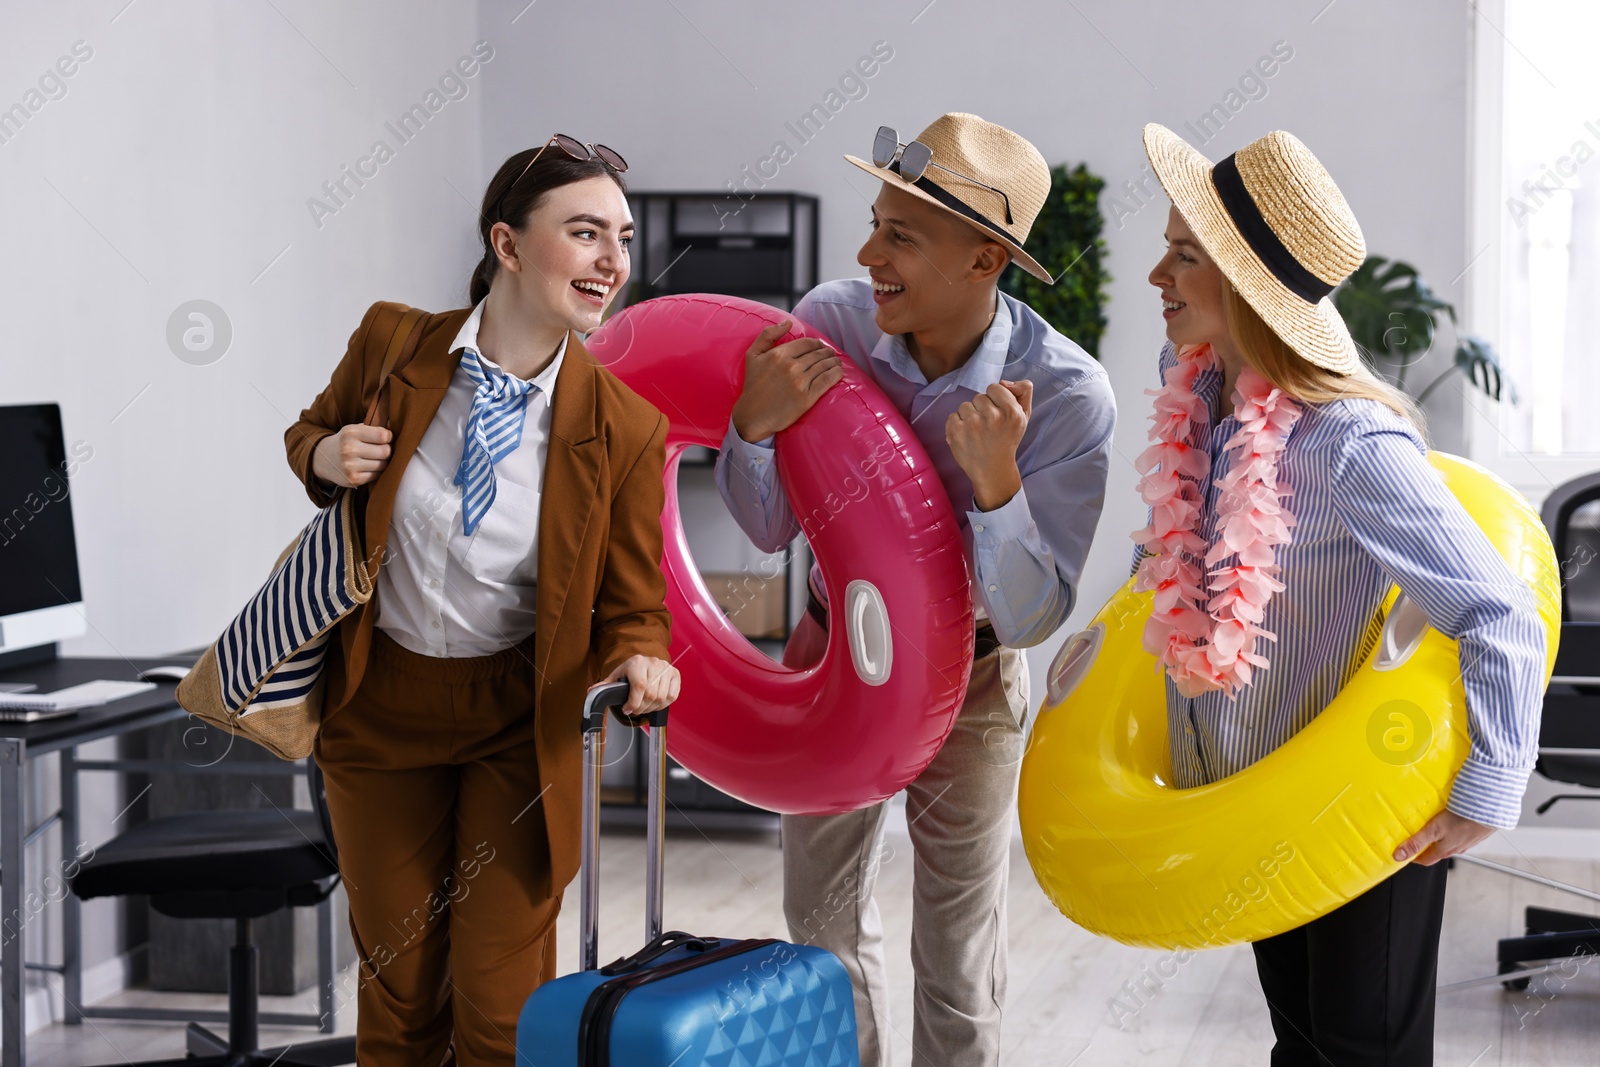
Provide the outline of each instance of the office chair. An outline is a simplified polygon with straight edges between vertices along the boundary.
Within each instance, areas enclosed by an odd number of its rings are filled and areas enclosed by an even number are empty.
[[[130,1065],[126,1067],[156,1067],[156,1063],[201,1067],[265,1067],[274,1063],[287,1067],[327,1067],[355,1062],[355,1037],[316,1040],[268,1050],[258,1049],[257,949],[253,941],[252,921],[285,908],[319,905],[338,886],[339,874],[323,780],[313,757],[306,760],[312,810],[288,810],[277,808],[191,812],[149,820],[99,846],[71,881],[71,889],[80,899],[147,894],[155,911],[176,918],[228,918],[236,923],[236,942],[230,953],[228,992],[228,1038],[192,1021],[186,1031],[189,1058]]]
[[[1553,542],[1563,577],[1561,639],[1551,684],[1545,695],[1536,772],[1551,781],[1600,789],[1600,472],[1572,480],[1555,489],[1547,498],[1540,514]],[[1498,941],[1498,977],[1506,989],[1525,990],[1532,975],[1553,969],[1553,961],[1600,954],[1600,917],[1531,905],[1525,909],[1525,935]],[[1467,854],[1456,858],[1598,902],[1600,894]],[[1600,801],[1600,794],[1562,793],[1548,799],[1535,810],[1542,815],[1558,802]]]

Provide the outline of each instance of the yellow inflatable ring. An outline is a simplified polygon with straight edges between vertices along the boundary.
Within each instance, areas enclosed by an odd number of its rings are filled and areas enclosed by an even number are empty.
[[[1131,581],[1097,615],[1089,628],[1066,641],[1050,667],[1048,693],[1031,734],[1021,770],[1019,811],[1026,852],[1041,887],[1056,906],[1079,926],[1130,945],[1175,949],[1211,947],[1259,939],[1295,928],[1371,888],[1398,869],[1392,850],[1444,807],[1453,778],[1470,749],[1457,643],[1427,626],[1420,609],[1392,589],[1383,607],[1381,639],[1339,696],[1301,732],[1249,768],[1201,788],[1171,788],[1163,673],[1140,641],[1152,594],[1133,592]],[[1560,626],[1560,583],[1553,548],[1538,516],[1517,491],[1483,468],[1447,454],[1431,453],[1429,459],[1517,575],[1531,587],[1548,634],[1547,679],[1554,662]]]

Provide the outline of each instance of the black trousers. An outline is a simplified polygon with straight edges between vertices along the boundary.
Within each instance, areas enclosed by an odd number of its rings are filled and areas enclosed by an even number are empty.
[[[1276,1042],[1269,1062],[1274,1067],[1432,1067],[1438,948],[1446,886],[1447,864],[1407,864],[1388,879],[1330,913],[1296,929],[1253,944],[1260,981],[1269,1006]]]

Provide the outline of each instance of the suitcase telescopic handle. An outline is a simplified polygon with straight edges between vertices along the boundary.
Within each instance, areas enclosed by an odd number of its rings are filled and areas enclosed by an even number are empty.
[[[608,710],[616,714],[617,720],[627,726],[650,725],[648,744],[647,808],[646,945],[656,940],[662,934],[664,866],[664,796],[668,708],[664,708],[631,721],[617,712],[629,698],[629,683],[624,680],[596,687],[587,694],[582,713],[583,749],[584,756],[580,885],[580,969],[587,970],[598,968],[598,926],[599,782],[602,769],[601,736]]]

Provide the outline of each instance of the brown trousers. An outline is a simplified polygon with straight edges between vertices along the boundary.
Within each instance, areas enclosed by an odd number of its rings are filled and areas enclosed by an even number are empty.
[[[518,1014],[534,987],[554,977],[559,894],[552,891],[549,848],[540,801],[535,745],[533,639],[490,656],[444,659],[415,654],[375,629],[372,655],[356,695],[324,724],[315,747],[350,905],[350,924],[358,956],[356,980],[358,1062],[363,1065],[512,1064]]]

